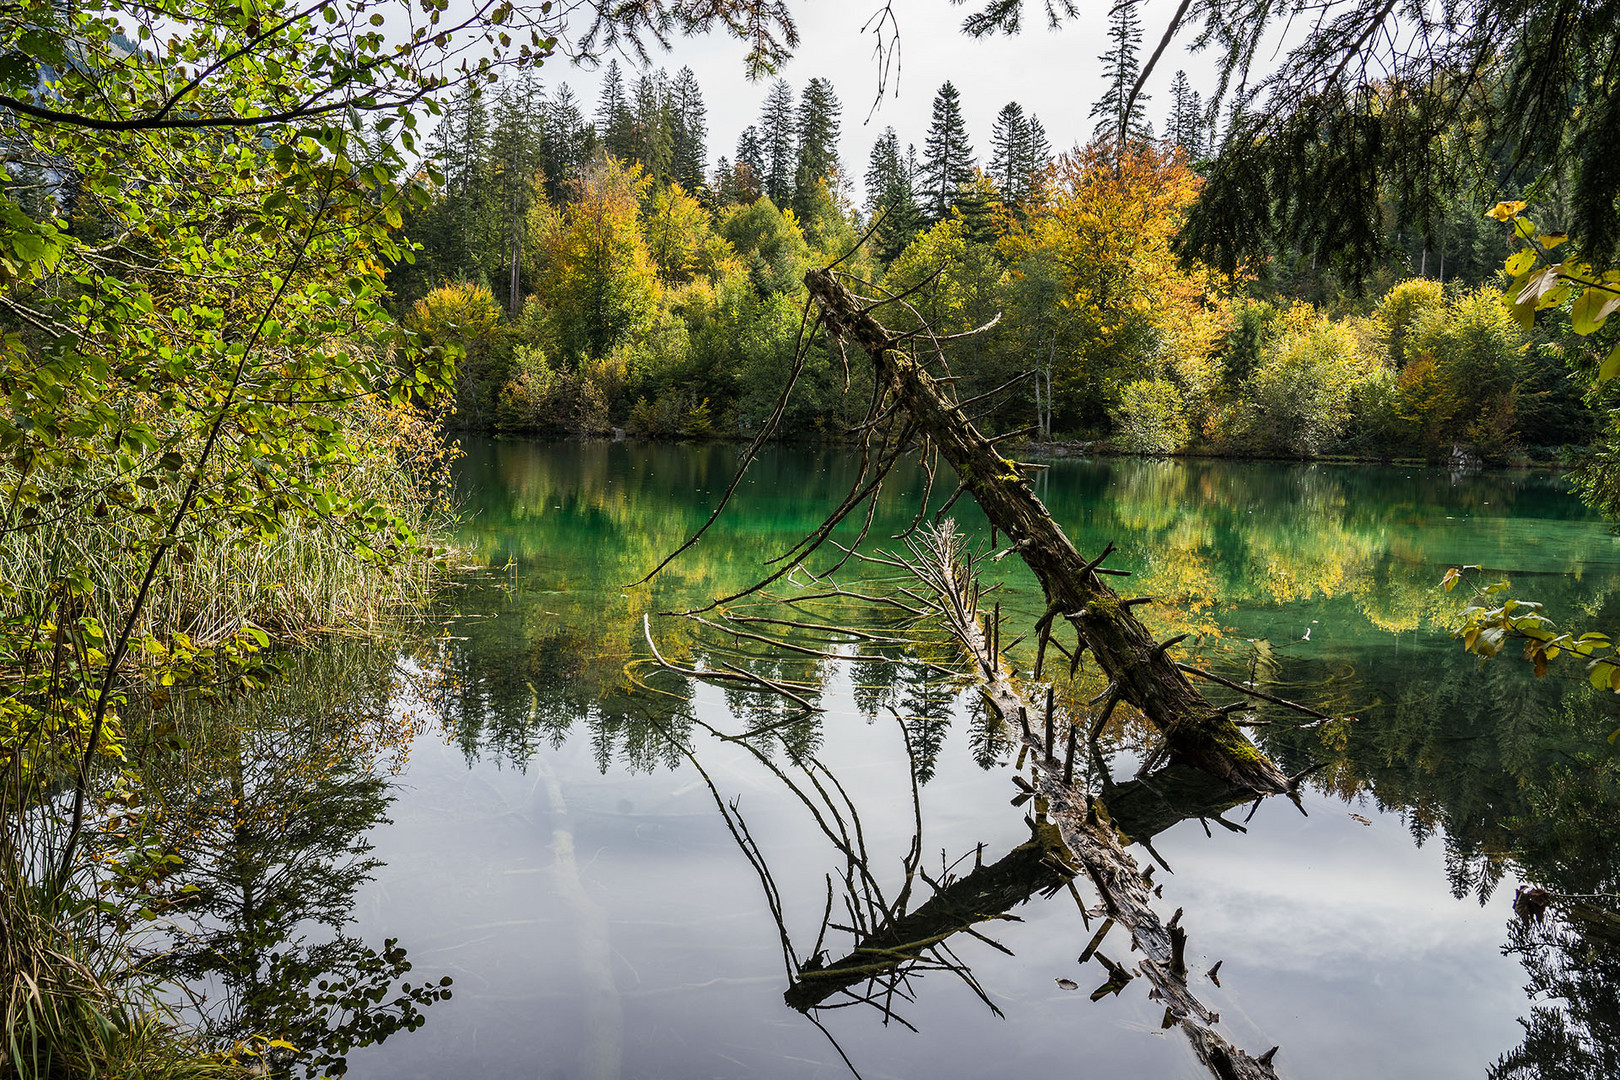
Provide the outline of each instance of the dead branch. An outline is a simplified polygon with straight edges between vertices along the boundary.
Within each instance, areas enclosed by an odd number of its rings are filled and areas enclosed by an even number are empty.
[[[1164,649],[1156,648],[1151,635],[1104,582],[1086,570],[1088,565],[1034,494],[1015,463],[1001,456],[942,392],[940,386],[914,358],[898,347],[899,337],[881,324],[830,271],[811,270],[804,279],[832,337],[853,340],[868,354],[881,381],[905,407],[917,428],[935,445],[979,503],[993,526],[1006,533],[1041,584],[1048,603],[1062,611],[1122,696],[1162,732],[1173,735],[1173,756],[1257,792],[1287,791],[1287,778],[1232,721],[1203,697]]]

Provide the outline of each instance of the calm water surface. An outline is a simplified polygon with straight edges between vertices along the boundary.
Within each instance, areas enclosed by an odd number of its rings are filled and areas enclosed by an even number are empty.
[[[820,715],[799,717],[781,701],[664,673],[649,663],[642,614],[700,605],[753,581],[844,495],[855,463],[841,452],[775,449],[758,463],[713,531],[650,585],[630,586],[705,520],[730,478],[735,448],[476,444],[460,465],[470,569],[435,621],[401,648],[409,678],[388,682],[391,714],[415,735],[362,835],[373,847],[347,893],[354,940],[396,939],[414,965],[404,982],[454,978],[453,996],[423,1009],[424,1025],[347,1054],[350,1077],[756,1077],[1207,1076],[1140,979],[1093,1003],[1104,969],[1076,961],[1092,936],[1067,888],[946,940],[952,970],[919,970],[865,1002],[833,997],[808,1017],[787,1007],[784,947],[808,961],[828,910],[827,959],[848,953],[845,858],[822,794],[859,830],[863,874],[892,900],[914,839],[935,885],[1006,856],[1031,835],[1015,796],[1009,737],[920,660],[941,646],[923,633],[911,648],[844,640],[836,662],[785,654],[675,618],[649,624],[669,659],[714,670],[724,661],[813,687]],[[1470,562],[1571,624],[1614,626],[1606,601],[1620,582],[1620,545],[1552,476],[1534,473],[1458,477],[1418,469],[1063,460],[1041,476],[1037,491],[1084,553],[1114,542],[1157,631],[1192,630],[1201,662],[1348,719],[1303,728],[1295,715],[1264,711],[1256,739],[1292,773],[1316,764],[1301,811],[1282,799],[1261,804],[1242,833],[1197,819],[1125,827],[1161,858],[1162,914],[1183,908],[1193,985],[1235,1043],[1256,1054],[1276,1044],[1279,1075],[1324,1078],[1597,1075],[1616,1068],[1614,949],[1557,919],[1525,928],[1512,915],[1514,889],[1524,881],[1567,893],[1615,892],[1620,813],[1607,734],[1620,724],[1613,705],[1574,677],[1538,679],[1515,657],[1482,666],[1444,632],[1458,605],[1436,587],[1445,566]],[[894,548],[926,486],[916,469],[889,482],[867,546]],[[995,566],[1010,641],[1040,613],[1033,579],[1012,558]],[[1105,738],[1111,775],[1128,782],[1142,750],[1141,733],[1125,717]],[[872,565],[848,564],[838,579],[867,593],[893,588]],[[748,602],[731,611],[808,620],[819,609]],[[843,788],[816,790],[796,763],[812,755]],[[1118,929],[1101,951],[1129,965],[1129,943]],[[984,522],[964,500],[952,513],[980,538]],[[919,880],[910,908],[932,894]]]

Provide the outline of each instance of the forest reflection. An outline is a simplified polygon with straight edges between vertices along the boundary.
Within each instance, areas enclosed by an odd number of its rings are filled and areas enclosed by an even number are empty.
[[[392,784],[426,718],[412,707],[412,677],[398,666],[393,642],[342,640],[282,658],[267,688],[247,697],[176,698],[161,702],[141,728],[151,736],[130,755],[148,798],[132,806],[113,793],[95,842],[118,859],[104,863],[103,889],[137,893],[147,923],[148,973],[185,988],[176,1005],[221,1052],[254,1054],[275,1075],[340,1076],[352,1051],[422,1025],[426,1008],[451,995],[450,979],[437,973],[412,975],[406,947],[394,939],[367,943],[348,932],[356,895],[377,867],[366,833],[383,822],[396,794]]]
[[[1452,892],[1485,901],[1509,874],[1561,896],[1611,895],[1620,890],[1620,787],[1607,737],[1620,723],[1613,701],[1570,679],[1536,679],[1512,661],[1479,666],[1446,636],[1458,603],[1436,586],[1446,564],[1483,563],[1485,576],[1512,577],[1561,618],[1601,619],[1618,577],[1613,538],[1583,518],[1552,476],[1462,475],[1381,468],[1124,461],[1056,463],[1037,490],[1082,551],[1115,541],[1135,593],[1155,597],[1147,616],[1160,632],[1195,632],[1204,665],[1342,718],[1311,725],[1263,706],[1256,714],[1256,740],[1291,773],[1317,767],[1310,782],[1324,793],[1400,813],[1418,843],[1443,843]],[[566,448],[476,445],[464,469],[478,491],[466,538],[484,569],[467,577],[448,610],[450,631],[418,656],[445,671],[431,704],[469,761],[488,754],[520,766],[540,747],[587,730],[600,768],[673,768],[701,731],[693,684],[653,665],[641,616],[702,605],[762,577],[767,560],[810,532],[846,489],[854,463],[836,451],[782,449],[765,454],[705,540],[648,585],[629,586],[703,524],[732,476],[735,449],[594,443]],[[811,705],[842,684],[869,722],[898,715],[905,727],[918,784],[928,783],[950,726],[968,724],[973,756],[983,769],[1008,760],[1014,739],[985,715],[937,637],[898,611],[838,598],[796,600],[824,589],[825,555],[767,597],[730,604],[710,627],[670,618],[651,622],[664,657],[680,667],[743,671],[796,688]],[[1554,912],[1507,930],[1538,994],[1564,1000],[1531,1013],[1523,1046],[1492,1071],[1498,1077],[1614,1074],[1620,1066],[1615,980],[1591,960],[1597,928]],[[1221,792],[1184,802],[1146,795],[1153,785],[1113,783],[1113,773],[1140,751],[1144,734],[1123,711],[1101,741],[1106,754],[1082,766],[1142,841],[1181,818],[1218,816]],[[826,719],[780,696],[724,685],[737,733],[786,767],[812,758]],[[1007,641],[1026,631],[1039,613],[1037,592],[1014,559],[995,567]],[[909,524],[924,486],[920,471],[902,472],[882,492],[872,536],[884,538]],[[837,581],[859,594],[896,593],[872,568],[849,564]],[[1099,689],[1083,665],[1059,691],[1080,701]],[[960,504],[951,513],[984,541],[976,509]],[[739,626],[790,646],[796,653],[736,634]],[[1033,646],[1015,643],[1010,652],[1027,670]],[[866,638],[812,629],[834,625],[861,629]]]

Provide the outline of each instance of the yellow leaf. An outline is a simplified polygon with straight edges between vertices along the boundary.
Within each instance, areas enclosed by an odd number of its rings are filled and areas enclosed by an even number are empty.
[[[1555,248],[1568,240],[1568,233],[1554,233],[1552,234],[1542,234],[1537,238],[1541,245],[1549,250]]]
[[[1571,311],[1572,327],[1577,334],[1588,335],[1599,328],[1613,311],[1620,307],[1620,294],[1598,287],[1587,288],[1576,300]]]
[[[1523,201],[1512,201],[1510,202],[1501,202],[1487,212],[1487,216],[1503,223],[1516,216],[1527,204]]]
[[[1557,267],[1546,267],[1524,276],[1523,283],[1519,288],[1514,300],[1515,305],[1533,305],[1557,283]]]
[[[1598,374],[1598,379],[1600,383],[1612,380],[1620,371],[1620,344],[1617,344],[1602,364]]]
[[[1516,277],[1528,271],[1535,264],[1536,254],[1532,249],[1524,249],[1510,256],[1504,263],[1504,268],[1508,274]]]

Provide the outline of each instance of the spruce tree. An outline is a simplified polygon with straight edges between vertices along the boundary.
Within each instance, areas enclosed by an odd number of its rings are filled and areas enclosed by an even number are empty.
[[[1120,143],[1122,134],[1125,143],[1150,141],[1152,134],[1144,113],[1149,96],[1141,93],[1130,105],[1129,116],[1125,115],[1126,106],[1141,70],[1140,51],[1142,32],[1136,3],[1116,3],[1111,12],[1108,36],[1113,45],[1108,52],[1099,57],[1104,66],[1106,89],[1102,97],[1091,107],[1090,116],[1099,118],[1093,133],[1115,144]]]
[[[1008,201],[1019,201],[1027,194],[1030,130],[1021,105],[1010,101],[999,113],[992,129],[992,153],[990,175]]]
[[[800,99],[796,127],[798,146],[797,187],[813,185],[815,181],[833,176],[838,172],[837,142],[840,132],[841,104],[829,79],[812,77]]]
[[[738,187],[735,172],[727,156],[721,155],[717,163],[713,177],[707,188],[713,206],[725,207],[738,202]]]
[[[610,155],[623,159],[630,159],[635,153],[632,115],[621,72],[616,60],[610,60],[605,72],[596,117],[596,125],[598,136]]]
[[[973,151],[967,140],[959,93],[950,81],[945,81],[933,100],[932,119],[925,145],[925,160],[922,170],[922,180],[930,221],[940,221],[948,214],[958,187],[972,178],[974,163]]]
[[[1172,104],[1165,137],[1171,145],[1180,147],[1189,158],[1202,157],[1207,142],[1199,93],[1191,88],[1185,72],[1178,70],[1171,88]]]
[[[1028,123],[1028,136],[1024,166],[1026,177],[1032,178],[1045,171],[1052,162],[1052,148],[1043,125],[1035,114],[1030,113]]]
[[[873,239],[873,248],[879,259],[885,262],[892,261],[921,229],[921,216],[916,205],[913,183],[913,162],[901,153],[896,133],[890,126],[873,145],[864,179],[866,191],[866,209],[869,216],[877,221]]]
[[[740,135],[737,144],[734,171],[736,175],[737,201],[750,203],[761,192],[765,170],[764,163],[764,152],[758,128],[750,124]]]
[[[683,67],[677,74],[670,92],[671,142],[671,174],[673,179],[689,192],[699,192],[704,188],[707,163],[706,139],[707,135],[706,110],[695,74],[690,67]]]
[[[786,206],[791,198],[796,161],[795,122],[793,92],[785,81],[777,79],[766,96],[758,128],[763,171],[760,176],[765,194],[779,206]]]
[[[536,193],[534,179],[539,167],[546,120],[540,88],[527,72],[520,81],[503,83],[497,97],[495,123],[488,142],[487,172],[490,177],[485,209],[500,250],[483,253],[482,262],[488,263],[488,278],[499,285],[494,291],[506,299],[509,313],[516,311],[521,303],[520,270],[527,213]],[[498,253],[499,265],[494,265]]]
[[[666,183],[670,177],[673,153],[672,127],[666,73],[661,70],[644,74],[637,82],[633,98],[631,133],[632,146],[628,157],[642,165],[647,175],[659,183]]]
[[[589,130],[576,97],[567,83],[560,85],[544,106],[545,121],[541,128],[538,166],[544,174],[547,197],[554,201],[563,201],[571,189],[571,183],[588,157]]]

